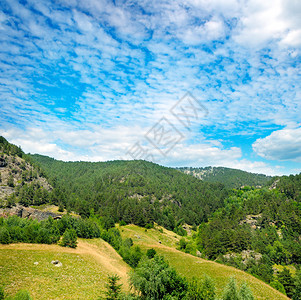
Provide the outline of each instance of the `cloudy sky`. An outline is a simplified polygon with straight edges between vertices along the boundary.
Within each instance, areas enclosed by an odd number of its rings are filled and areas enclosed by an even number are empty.
[[[300,61],[301,39],[301,2],[297,0],[211,0],[155,1],[59,0],[55,1],[39,0],[0,0],[0,133],[11,142],[21,146],[25,152],[44,154],[62,160],[79,160],[100,161],[137,158],[148,159],[167,166],[227,166],[265,174],[282,174],[299,173],[301,165],[301,86]]]

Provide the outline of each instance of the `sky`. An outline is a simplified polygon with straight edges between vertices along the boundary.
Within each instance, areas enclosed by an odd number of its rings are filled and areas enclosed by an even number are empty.
[[[271,175],[294,174],[301,172],[301,75],[300,68],[301,34],[301,2],[297,0],[185,0],[156,1],[60,0],[55,1],[39,0],[22,1],[12,0],[0,0],[0,134],[10,142],[20,146],[27,153],[38,153],[66,161],[103,161],[121,159],[145,159],[170,167],[189,166],[193,167],[222,166]]]

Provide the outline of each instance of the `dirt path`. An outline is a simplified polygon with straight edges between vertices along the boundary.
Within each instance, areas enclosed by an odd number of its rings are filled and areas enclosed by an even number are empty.
[[[37,251],[57,252],[64,253],[70,253],[79,255],[87,259],[93,260],[99,264],[100,266],[108,271],[108,273],[115,274],[119,275],[123,284],[127,286],[128,284],[127,280],[130,267],[126,264],[115,250],[107,243],[101,240],[92,240],[94,241],[78,239],[78,245],[76,249],[61,247],[57,245],[35,244],[29,244],[23,243],[4,245],[0,244],[0,249],[28,250]]]

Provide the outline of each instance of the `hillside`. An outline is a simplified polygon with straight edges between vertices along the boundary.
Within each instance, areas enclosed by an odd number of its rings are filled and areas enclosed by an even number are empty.
[[[240,188],[244,186],[248,186],[261,187],[266,185],[273,177],[262,174],[257,174],[244,171],[236,169],[221,167],[206,167],[202,168],[182,167],[177,169],[186,174],[192,175],[204,181],[214,183],[218,182],[224,184],[228,188]]]
[[[124,291],[128,290],[127,275],[130,269],[128,266],[110,245],[100,239],[86,240],[80,239],[77,249],[63,248],[56,245],[26,244],[0,245],[0,283],[6,287],[5,289],[7,293],[12,294],[21,289],[27,289],[35,299],[39,300],[60,299],[97,299],[104,290],[108,275],[118,274],[120,276]],[[50,263],[54,260],[58,260],[62,263],[62,267],[57,267]]]
[[[129,225],[121,227],[122,237],[132,238],[135,244],[139,245],[143,249],[153,248],[160,254],[164,256],[175,269],[181,274],[191,279],[193,277],[201,279],[206,275],[210,276],[214,281],[218,291],[219,296],[231,276],[235,277],[239,283],[246,281],[252,290],[257,299],[275,299],[279,300],[288,298],[268,285],[254,277],[246,273],[231,267],[223,265],[184,253],[175,249],[179,241],[180,236],[176,236],[173,232],[164,229],[163,232],[153,229],[146,231],[139,227],[134,225]]]
[[[41,169],[33,164],[20,148],[7,142],[3,137],[0,137],[0,206],[12,206],[16,202],[20,202],[25,205],[36,204],[36,205],[48,202],[49,193],[52,189],[52,187],[48,182]]]
[[[196,178],[182,173],[177,170],[144,161],[117,161],[93,163],[89,162],[65,162],[39,155],[31,155],[32,159],[44,169],[52,184],[58,192],[58,201],[63,204],[65,208],[74,210],[83,216],[88,216],[91,209],[105,217],[112,217],[115,222],[123,221],[143,226],[154,221],[167,228],[173,229],[184,222],[193,225],[197,225],[206,220],[211,213],[222,206],[227,195],[227,191],[222,184],[202,182]]]

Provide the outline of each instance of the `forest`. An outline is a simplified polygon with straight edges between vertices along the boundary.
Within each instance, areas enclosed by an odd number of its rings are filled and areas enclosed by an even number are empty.
[[[152,228],[154,224],[158,224],[183,236],[179,244],[179,249],[188,253],[235,267],[254,275],[295,300],[301,300],[299,290],[301,259],[301,174],[269,178],[262,187],[247,185],[237,188],[226,187],[221,176],[220,182],[216,183],[204,181],[175,169],[165,167],[145,161],[114,161],[93,163],[87,162],[63,162],[45,156],[24,154],[21,149],[8,143],[5,139],[0,139],[2,157],[13,156],[21,157],[32,166],[32,177],[27,169],[23,170],[19,185],[15,187],[15,192],[8,197],[6,204],[9,208],[17,203],[25,206],[49,203],[58,205],[60,211],[75,212],[83,218],[77,219],[67,215],[55,222],[51,219],[40,222],[20,219],[16,217],[0,220],[0,242],[57,243],[62,237],[66,246],[75,245],[74,237],[90,238],[100,237],[111,244],[131,267],[136,268],[144,254],[128,239],[122,240],[120,233],[115,227],[116,222],[121,225],[134,224],[147,228]],[[36,177],[43,176],[53,187],[47,190],[32,180]],[[188,235],[187,225],[192,235]],[[226,175],[225,181],[229,180]]]

